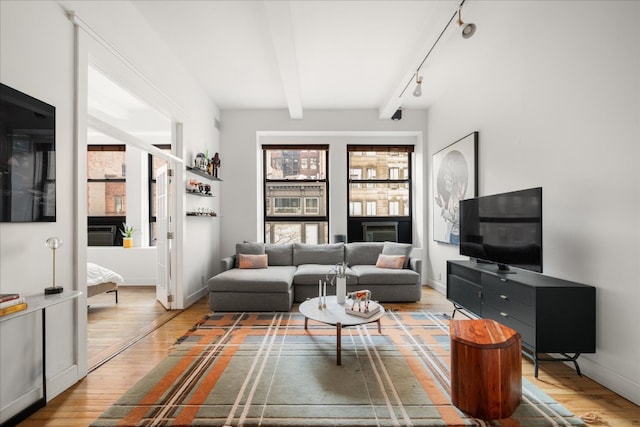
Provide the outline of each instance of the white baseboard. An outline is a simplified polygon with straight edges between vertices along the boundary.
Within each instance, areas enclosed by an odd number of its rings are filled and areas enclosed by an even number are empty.
[[[432,280],[425,285],[428,286],[434,289],[440,293],[444,295],[446,295],[446,285],[440,282],[433,280]]]
[[[640,384],[604,366],[590,358],[590,354],[583,354],[577,360],[582,374],[617,394],[640,406]],[[573,369],[575,368],[573,362],[565,362],[566,365]],[[562,357],[562,355],[556,354],[549,354],[555,357]],[[541,362],[539,366],[544,366],[545,362]]]
[[[190,306],[199,300],[203,297],[208,294],[208,285],[207,287],[206,285],[186,297],[185,305],[184,309]]]
[[[0,409],[0,423],[3,423],[31,405],[35,402],[42,398],[43,392],[42,387],[38,387],[21,396],[15,400],[8,403]]]
[[[74,364],[61,372],[52,378],[48,379],[47,384],[47,401],[49,401],[73,385],[81,379],[78,376],[78,366]]]

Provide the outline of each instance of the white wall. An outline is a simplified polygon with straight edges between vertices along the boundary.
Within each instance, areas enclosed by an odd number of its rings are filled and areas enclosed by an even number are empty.
[[[262,228],[262,153],[259,143],[330,143],[329,173],[330,209],[330,236],[346,233],[347,193],[347,163],[346,144],[353,143],[383,144],[388,143],[412,143],[416,144],[414,156],[416,165],[414,186],[415,200],[414,245],[421,246],[424,235],[423,223],[424,203],[424,166],[422,139],[425,129],[425,111],[404,111],[402,120],[396,121],[378,119],[376,110],[305,110],[303,120],[291,120],[286,110],[222,110],[221,115],[221,136],[222,144],[220,177],[226,181],[221,185],[222,201],[221,212],[222,216],[221,249],[223,256],[235,253],[235,244],[244,240],[263,241]],[[280,133],[290,136],[273,136]]]
[[[178,155],[186,154],[192,145],[197,152],[205,144],[210,150],[217,150],[218,134],[214,126],[217,108],[129,2],[42,1],[32,2],[2,0],[0,4],[0,81],[56,107],[57,181],[57,223],[0,224],[0,292],[19,292],[25,295],[42,293],[51,281],[51,252],[43,243],[49,236],[59,236],[65,243],[57,252],[57,283],[68,289],[85,290],[86,231],[82,232],[82,222],[86,223],[75,203],[79,190],[74,175],[87,176],[76,170],[76,147],[74,113],[74,26],[66,15],[66,10],[75,10],[92,29],[120,52],[140,73],[127,81],[134,82],[142,74],[162,95],[156,95],[158,103],[169,105],[165,110],[173,110],[184,125],[186,137]],[[86,374],[86,296],[76,302],[55,307],[55,327],[48,330],[47,350],[51,358],[47,365],[48,392],[51,399]],[[176,245],[180,251],[180,273],[185,284],[177,299],[186,303],[206,291],[200,280],[192,281],[190,269],[212,271],[217,259],[218,234],[214,222],[208,227],[187,225],[177,231]],[[38,336],[39,316],[30,316],[26,326],[6,327],[11,321],[3,323],[0,329],[0,340],[13,342],[12,348],[21,352],[23,358],[11,358],[5,345],[0,352],[3,369],[7,360],[12,360],[11,369],[20,372],[31,372],[38,378],[39,346],[30,338]],[[22,387],[25,394],[34,384],[33,378],[25,378],[22,383],[11,382],[12,395],[6,395],[5,376],[0,376],[0,407],[3,419],[12,415],[24,402],[15,403]],[[191,234],[208,236],[206,244],[194,246],[181,240]],[[185,174],[179,171],[180,209],[184,206],[182,187]],[[118,68],[116,59],[102,56],[103,60]],[[202,227],[202,232],[191,232],[191,227]],[[14,366],[16,360],[25,362],[25,366]]]
[[[52,282],[52,252],[43,243],[49,236],[59,236],[64,244],[56,253],[56,283],[67,289],[78,289],[74,277],[75,237],[74,233],[73,170],[74,149],[73,144],[73,28],[55,3],[4,2],[0,3],[0,80],[5,84],[35,97],[56,107],[56,147],[57,221],[53,223],[0,223],[0,292],[17,292],[23,295],[41,294]],[[0,375],[0,422],[5,420],[28,404],[22,397],[41,381],[41,337],[40,312],[20,319],[3,322],[0,326],[0,358],[4,370],[6,360],[12,360],[11,371],[33,373],[5,380],[5,375]],[[76,333],[75,316],[80,316],[79,304],[69,302],[55,309],[57,328],[47,329],[47,353],[50,358],[47,368],[48,388],[49,396],[53,396],[73,383],[80,374],[77,357],[72,348]],[[17,359],[7,358],[12,351],[19,351]],[[28,360],[28,368],[12,364]],[[70,381],[66,373],[68,369],[73,370]]]
[[[155,247],[135,247],[131,248],[115,247],[102,247],[94,246],[87,248],[87,261],[94,263],[114,271],[123,276],[124,280],[123,285],[150,286],[156,286],[157,267],[156,264],[157,260]]]
[[[636,403],[640,403],[640,336],[637,326],[637,307],[640,302],[639,272],[640,250],[640,179],[638,165],[640,146],[640,3],[623,1],[513,2],[484,1],[465,4],[465,17],[479,26],[472,40],[452,39],[448,42],[459,62],[445,64],[458,71],[456,84],[450,87],[428,112],[427,140],[429,156],[469,132],[479,130],[479,194],[483,195],[537,186],[543,186],[544,273],[548,275],[593,285],[597,288],[597,353],[581,355],[579,361],[585,374]],[[430,281],[436,288],[445,289],[446,259],[460,258],[457,247],[434,243],[429,238],[428,257]],[[430,233],[432,220],[430,202],[428,211]]]

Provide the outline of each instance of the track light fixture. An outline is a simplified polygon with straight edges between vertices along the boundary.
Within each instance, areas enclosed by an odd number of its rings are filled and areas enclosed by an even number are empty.
[[[461,4],[458,10],[458,18],[457,22],[458,26],[462,28],[462,36],[465,40],[471,37],[475,34],[476,29],[476,25],[472,23],[464,23],[461,18],[461,14],[462,4]]]
[[[414,96],[419,97],[422,93],[421,82],[422,84],[422,76],[419,76],[419,72],[429,56],[436,46],[450,25],[457,16],[457,22],[458,26],[462,27],[462,34],[463,38],[467,39],[473,36],[476,30],[476,25],[472,23],[464,23],[461,18],[461,10],[466,0],[462,0],[456,12],[451,17],[438,37],[419,65],[416,72],[407,83],[405,87],[400,94],[398,98],[402,98],[413,81],[414,75],[416,80],[416,87],[413,93]]]
[[[421,86],[423,78],[421,78],[423,77],[418,75],[418,71],[416,71],[416,87],[413,92],[413,96],[418,97],[420,97],[422,94],[422,88]]]

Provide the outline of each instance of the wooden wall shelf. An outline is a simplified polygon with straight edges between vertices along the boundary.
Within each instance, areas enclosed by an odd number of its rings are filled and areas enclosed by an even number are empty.
[[[193,167],[187,166],[186,165],[186,170],[203,178],[213,181],[222,181],[222,180],[207,173],[206,173],[199,169]]]

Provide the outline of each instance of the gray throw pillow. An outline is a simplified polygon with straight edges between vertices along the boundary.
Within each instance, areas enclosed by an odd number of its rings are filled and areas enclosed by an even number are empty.
[[[349,266],[360,265],[375,265],[379,256],[382,252],[383,246],[383,242],[354,242],[345,244],[345,260]]]
[[[238,254],[255,255],[260,255],[265,254],[265,244],[258,242],[245,242],[243,243],[236,243],[236,254],[235,267],[238,268],[239,266],[239,259]]]
[[[344,243],[328,244],[314,244],[294,243],[293,256],[293,265],[298,266],[304,264],[312,264],[331,265],[331,266],[344,261]]]
[[[390,242],[384,242],[382,253],[384,255],[404,255],[405,259],[404,268],[408,268],[410,260],[409,257],[411,252],[413,248],[411,244],[400,243]]]
[[[291,266],[293,262],[293,243],[287,244],[267,244],[265,247],[265,252],[268,256],[268,261],[269,265],[276,266]]]

